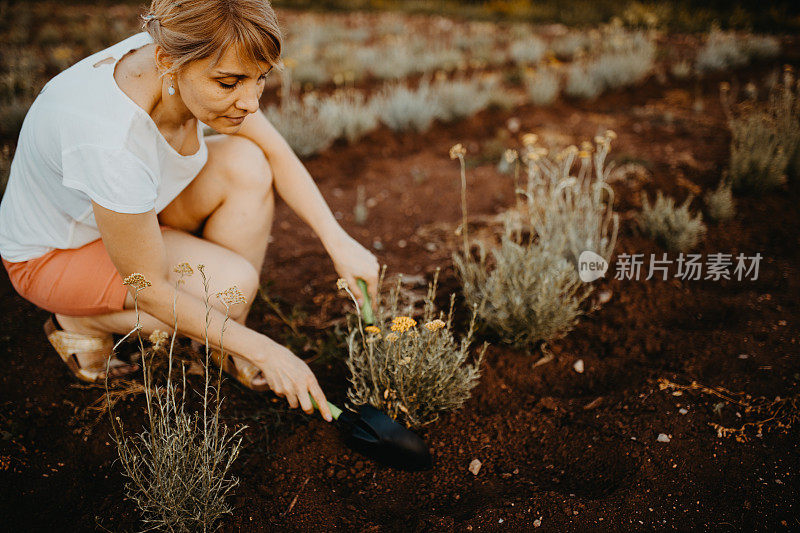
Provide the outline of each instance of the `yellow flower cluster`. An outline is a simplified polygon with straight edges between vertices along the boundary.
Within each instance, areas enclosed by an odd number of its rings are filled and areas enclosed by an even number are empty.
[[[402,333],[415,326],[416,326],[416,321],[410,317],[404,316],[399,316],[394,318],[392,322],[391,329],[394,332],[398,332]]]
[[[399,338],[399,336],[395,333],[388,333],[385,338],[389,342],[393,342],[398,340]]]
[[[445,327],[445,322],[440,319],[436,319],[434,320],[429,322],[425,324],[425,328],[432,332],[434,332]]]
[[[538,142],[538,136],[533,133],[526,133],[521,138],[522,142],[525,147],[531,147]]]
[[[380,328],[377,327],[373,325],[369,325],[364,328],[366,332],[374,334],[380,334],[381,332]]]
[[[166,341],[169,337],[168,333],[157,329],[149,336],[149,340],[153,345],[153,349],[158,350]]]
[[[189,263],[184,262],[174,267],[173,271],[180,276],[191,276],[194,272]]]
[[[236,286],[232,286],[224,291],[217,293],[216,296],[225,304],[229,306],[241,303],[247,303],[246,299],[242,292]]]
[[[123,280],[123,284],[134,287],[137,291],[145,288],[151,286],[151,282],[145,278],[144,274],[138,273],[132,273]]]
[[[466,150],[460,142],[452,147],[449,152],[450,158],[453,159],[462,158],[466,154]]]

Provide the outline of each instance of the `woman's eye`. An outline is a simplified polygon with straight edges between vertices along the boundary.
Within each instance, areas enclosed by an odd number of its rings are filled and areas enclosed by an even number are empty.
[[[236,83],[232,84],[227,84],[220,82],[219,82],[222,87],[226,89],[231,89],[235,87],[236,85]]]

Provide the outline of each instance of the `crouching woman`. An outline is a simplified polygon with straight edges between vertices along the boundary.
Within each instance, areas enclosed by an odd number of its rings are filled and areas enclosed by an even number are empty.
[[[23,124],[0,211],[0,253],[14,287],[23,297],[51,313],[44,330],[57,352],[79,378],[90,382],[103,379],[114,333],[125,334],[136,325],[133,291],[122,283],[131,273],[141,273],[153,284],[137,295],[143,333],[171,330],[176,273],[171,268],[179,263],[204,264],[215,292],[237,285],[249,303],[233,305],[223,344],[233,356],[225,369],[250,389],[270,390],[311,414],[311,394],[327,420],[331,419],[324,395],[308,365],[283,346],[244,325],[250,304],[256,296],[271,229],[276,192],[318,235],[332,259],[337,273],[353,285],[362,277],[373,291],[378,277],[378,260],[339,226],[308,172],[258,107],[267,74],[280,61],[281,37],[274,11],[266,0],[154,0],[143,20],[143,31],[76,63],[49,81],[31,106]],[[181,333],[201,342],[207,329],[203,286],[198,275],[180,285],[176,311]],[[224,306],[213,297],[208,342],[219,348]],[[137,370],[134,366],[112,358],[109,379]],[[211,126],[218,134],[204,138],[203,125]]]

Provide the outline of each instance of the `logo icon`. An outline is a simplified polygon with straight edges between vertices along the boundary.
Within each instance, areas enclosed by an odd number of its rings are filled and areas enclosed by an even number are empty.
[[[608,269],[608,262],[602,257],[593,251],[587,250],[581,253],[579,257],[578,264],[579,266],[578,271],[580,279],[584,282],[592,282],[604,276]]]

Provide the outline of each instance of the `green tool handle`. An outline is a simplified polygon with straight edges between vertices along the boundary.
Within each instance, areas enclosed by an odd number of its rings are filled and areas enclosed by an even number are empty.
[[[361,311],[364,322],[368,325],[373,325],[375,322],[371,301],[367,288],[366,282],[362,279],[358,277],[357,282],[359,287],[364,298],[364,302],[361,307]]]
[[[328,401],[327,403],[332,415],[334,420],[338,420],[338,418],[343,411],[335,405]],[[319,411],[319,406],[309,392],[309,396],[311,399],[312,405]]]

